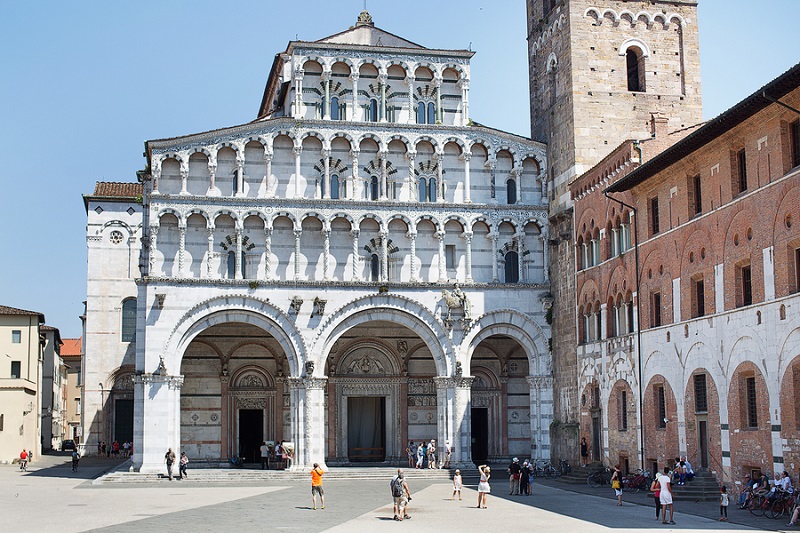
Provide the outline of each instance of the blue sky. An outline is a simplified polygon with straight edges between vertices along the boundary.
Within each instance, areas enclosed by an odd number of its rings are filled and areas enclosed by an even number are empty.
[[[86,289],[85,213],[81,195],[92,192],[96,181],[135,181],[135,171],[144,167],[143,141],[198,132],[254,120],[272,61],[291,39],[315,40],[351,27],[362,7],[362,0],[309,0],[305,2],[247,1],[224,3],[201,0],[172,0],[124,2],[70,1],[6,2],[1,20],[0,137],[5,155],[0,173],[4,204],[0,212],[0,304],[42,312],[64,337],[78,337]],[[529,130],[525,4],[524,0],[408,0],[404,1],[370,0],[367,6],[377,26],[430,48],[470,48],[477,52],[471,63],[470,112],[474,119],[489,126],[528,136]],[[700,0],[699,12],[704,118],[712,118],[798,62],[794,14],[797,0],[772,0],[754,3],[750,0]]]

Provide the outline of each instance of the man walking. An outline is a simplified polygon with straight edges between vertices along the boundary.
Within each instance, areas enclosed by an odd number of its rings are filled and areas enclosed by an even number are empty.
[[[169,480],[173,480],[173,472],[172,474],[173,465],[176,459],[175,454],[170,447],[165,455],[165,461]]]
[[[77,450],[78,449],[73,449],[71,457],[72,459],[71,463],[72,465],[72,471],[75,472],[78,470],[78,467],[80,456]]]
[[[452,452],[452,448],[449,440],[445,440],[444,457],[444,462],[443,469],[450,469],[450,464]]]
[[[393,499],[394,521],[401,521],[405,519],[411,519],[407,512],[408,503],[411,499],[410,490],[406,481],[402,470],[398,469],[397,475],[393,477],[390,486]]]
[[[515,494],[519,495],[520,478],[522,470],[519,464],[519,459],[515,457],[512,462],[508,469],[509,476],[509,486],[510,490],[509,494],[511,495]]]
[[[324,471],[320,468],[318,463],[314,463],[311,472],[312,483],[311,490],[312,495],[313,509],[317,510],[316,501],[316,495],[319,494],[322,509],[325,509],[324,491],[322,484],[322,478]]]

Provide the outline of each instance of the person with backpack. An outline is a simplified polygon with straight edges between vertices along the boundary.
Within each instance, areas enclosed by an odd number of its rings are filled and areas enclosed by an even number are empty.
[[[80,457],[79,452],[75,449],[73,449],[72,454],[72,471],[75,472],[78,470],[78,465]]]
[[[402,469],[398,469],[397,475],[393,477],[390,486],[393,499],[393,507],[394,515],[393,519],[396,521],[401,521],[405,519],[411,519],[407,512],[408,502],[412,499],[408,485],[404,477]]]

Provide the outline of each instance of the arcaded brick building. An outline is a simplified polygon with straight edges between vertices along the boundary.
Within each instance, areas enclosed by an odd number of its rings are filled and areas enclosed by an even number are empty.
[[[581,435],[591,442],[594,459],[652,467],[684,454],[695,466],[716,472],[719,479],[729,480],[755,469],[796,473],[800,465],[800,406],[795,392],[800,386],[800,319],[798,315],[800,274],[800,64],[716,118],[699,127],[674,129],[665,116],[654,116],[648,139],[625,141],[588,172],[569,183],[574,206],[574,239],[577,357]]]

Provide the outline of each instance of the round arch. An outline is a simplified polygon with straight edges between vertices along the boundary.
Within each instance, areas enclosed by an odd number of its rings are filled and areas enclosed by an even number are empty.
[[[479,317],[465,334],[464,339],[461,345],[465,351],[462,355],[464,362],[464,368],[469,368],[475,350],[482,341],[493,335],[504,335],[512,338],[519,342],[527,355],[530,375],[549,375],[550,369],[546,359],[543,355],[549,352],[546,342],[547,338],[540,326],[523,313],[508,309],[491,312]]]

